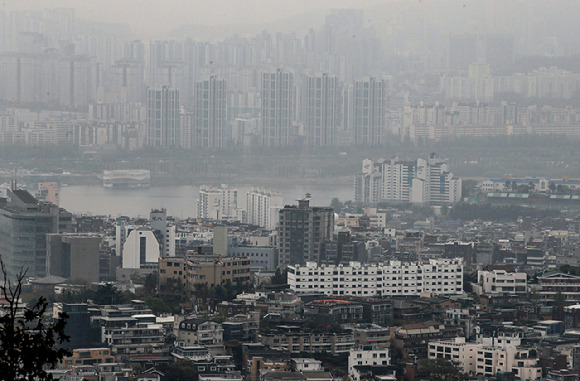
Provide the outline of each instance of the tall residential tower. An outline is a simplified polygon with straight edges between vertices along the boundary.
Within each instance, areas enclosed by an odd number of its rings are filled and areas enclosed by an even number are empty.
[[[303,266],[307,261],[320,262],[323,251],[324,242],[332,240],[334,229],[334,214],[332,208],[326,207],[310,207],[310,196],[308,193],[305,198],[298,201],[298,205],[290,206],[285,206],[279,213],[279,224],[278,228],[279,236],[279,266],[285,266],[298,264]]]
[[[147,145],[151,147],[162,148],[175,147],[179,145],[179,125],[180,110],[179,99],[179,91],[165,86],[148,89],[147,98]]]
[[[290,144],[291,130],[295,115],[295,98],[294,77],[292,73],[279,69],[274,72],[263,73],[262,76],[261,106],[262,120],[262,135],[263,145],[268,146],[286,146]]]

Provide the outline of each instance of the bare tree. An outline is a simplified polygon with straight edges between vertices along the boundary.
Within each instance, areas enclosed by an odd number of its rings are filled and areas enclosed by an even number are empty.
[[[4,299],[0,313],[0,373],[3,379],[20,381],[35,380],[53,380],[52,376],[46,372],[47,368],[54,368],[59,360],[70,354],[68,349],[56,347],[69,339],[64,332],[67,317],[66,313],[62,313],[57,319],[47,321],[45,315],[48,303],[42,295],[32,306],[25,306],[21,300],[22,289],[26,271],[22,270],[17,274],[15,282],[10,281],[4,262],[0,259],[0,263],[3,279],[0,289],[0,297]]]

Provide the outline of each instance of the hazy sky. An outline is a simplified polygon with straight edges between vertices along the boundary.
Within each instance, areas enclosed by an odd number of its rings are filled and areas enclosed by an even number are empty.
[[[41,10],[46,8],[61,7],[75,8],[78,17],[102,22],[119,23],[129,24],[134,32],[139,35],[166,32],[180,25],[187,24],[217,25],[236,24],[266,24],[278,19],[318,10],[337,8],[364,8],[383,3],[387,0],[208,0],[30,0],[0,0],[1,7],[4,11],[17,10]]]

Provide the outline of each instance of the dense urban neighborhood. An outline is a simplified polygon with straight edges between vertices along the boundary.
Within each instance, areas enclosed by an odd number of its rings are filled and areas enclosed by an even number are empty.
[[[507,206],[432,205],[404,203],[368,205],[334,200],[331,207],[313,206],[310,194],[293,205],[280,205],[280,194],[256,187],[247,193],[247,208],[234,208],[238,190],[225,186],[199,188],[199,216],[183,219],[168,216],[165,209],[152,209],[149,218],[109,217],[72,214],[52,203],[58,188],[44,183],[35,197],[28,190],[9,188],[0,204],[0,237],[6,273],[12,280],[22,266],[28,269],[17,305],[22,309],[41,295],[48,299],[48,320],[67,316],[64,332],[70,339],[60,345],[69,351],[49,373],[60,380],[236,380],[433,379],[576,379],[580,364],[580,266],[578,252],[580,212],[573,209],[555,212],[511,205],[515,218],[499,213],[493,218],[476,218]],[[461,209],[474,218],[454,219],[453,214]]]
[[[0,3],[0,381],[580,381],[580,16],[580,1],[510,0],[219,0],[98,0],[10,0]]]

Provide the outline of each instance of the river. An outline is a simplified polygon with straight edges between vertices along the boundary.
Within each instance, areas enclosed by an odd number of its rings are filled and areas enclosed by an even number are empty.
[[[60,188],[60,206],[73,213],[80,214],[140,217],[149,217],[149,213],[152,208],[166,208],[169,215],[181,218],[196,217],[196,202],[199,190],[199,186],[155,186],[145,189],[107,189],[100,186],[78,185],[71,185]],[[328,185],[328,184],[305,185],[301,184],[281,185],[273,185],[268,188],[281,193],[286,204],[295,204],[295,200],[304,197],[305,193],[310,193],[312,197],[311,206],[329,206],[332,198],[336,197],[343,201],[353,199],[353,190],[352,181],[344,183]],[[236,188],[238,192],[238,206],[245,209],[246,193],[252,186],[247,184],[237,185],[229,184],[230,188]]]

